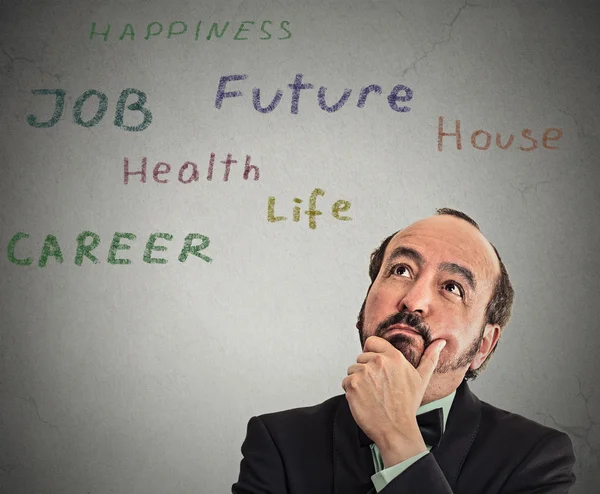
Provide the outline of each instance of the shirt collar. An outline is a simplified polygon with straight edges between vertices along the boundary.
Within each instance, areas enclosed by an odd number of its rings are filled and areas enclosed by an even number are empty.
[[[452,393],[444,397],[421,406],[418,409],[416,415],[422,414],[437,408],[442,408],[443,416],[443,432],[445,431],[447,419],[456,393],[456,389]]]

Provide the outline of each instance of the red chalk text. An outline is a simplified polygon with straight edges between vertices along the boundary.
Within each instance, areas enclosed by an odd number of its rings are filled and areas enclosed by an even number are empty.
[[[222,177],[222,181],[228,182],[232,169],[233,164],[235,172],[236,167],[243,167],[242,178],[246,180],[258,181],[260,176],[260,171],[259,167],[251,163],[251,156],[247,154],[242,164],[233,158],[232,154],[228,153],[224,159],[215,164],[216,154],[211,152],[206,168],[201,170],[196,162],[186,161],[180,166],[178,170],[168,163],[164,162],[157,162],[148,173],[147,157],[143,157],[138,168],[130,162],[129,158],[124,157],[124,184],[127,185],[131,177],[138,176],[141,183],[146,183],[148,174],[150,173],[154,182],[164,184],[177,181],[183,184],[189,184],[193,182],[197,182],[202,178],[203,180],[212,181],[214,175],[216,179]]]

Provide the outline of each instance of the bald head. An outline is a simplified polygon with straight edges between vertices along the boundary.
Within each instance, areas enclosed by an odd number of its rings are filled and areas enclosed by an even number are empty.
[[[435,246],[440,255],[440,262],[445,263],[459,273],[466,274],[472,285],[476,285],[481,289],[486,286],[485,295],[489,301],[495,284],[500,274],[500,262],[493,247],[476,226],[458,217],[444,214],[432,216],[418,221],[402,229],[394,235],[386,249],[385,256],[394,245],[400,245],[406,248],[414,244],[422,245],[426,249]]]

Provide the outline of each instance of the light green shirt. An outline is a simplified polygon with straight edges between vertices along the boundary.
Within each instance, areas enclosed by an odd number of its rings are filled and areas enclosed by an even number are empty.
[[[370,477],[378,493],[385,487],[395,478],[403,472],[410,466],[418,460],[428,454],[431,446],[427,445],[428,451],[420,453],[398,464],[385,468],[380,452],[376,444],[373,442],[370,446],[376,473]],[[427,412],[436,408],[442,408],[443,416],[443,425],[442,432],[444,432],[448,415],[453,402],[456,391],[453,391],[450,395],[422,406],[418,408],[417,415]]]

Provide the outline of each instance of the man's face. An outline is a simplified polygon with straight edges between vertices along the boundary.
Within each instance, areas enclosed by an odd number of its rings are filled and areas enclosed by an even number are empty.
[[[363,347],[367,337],[374,335],[388,339],[416,368],[425,349],[433,341],[442,337],[447,343],[440,357],[434,378],[441,373],[457,383],[469,368],[478,368],[493,348],[499,335],[499,328],[485,324],[485,311],[499,273],[499,264],[492,247],[477,229],[462,219],[446,215],[439,215],[419,221],[398,232],[387,246],[380,270],[367,296],[360,335]]]

